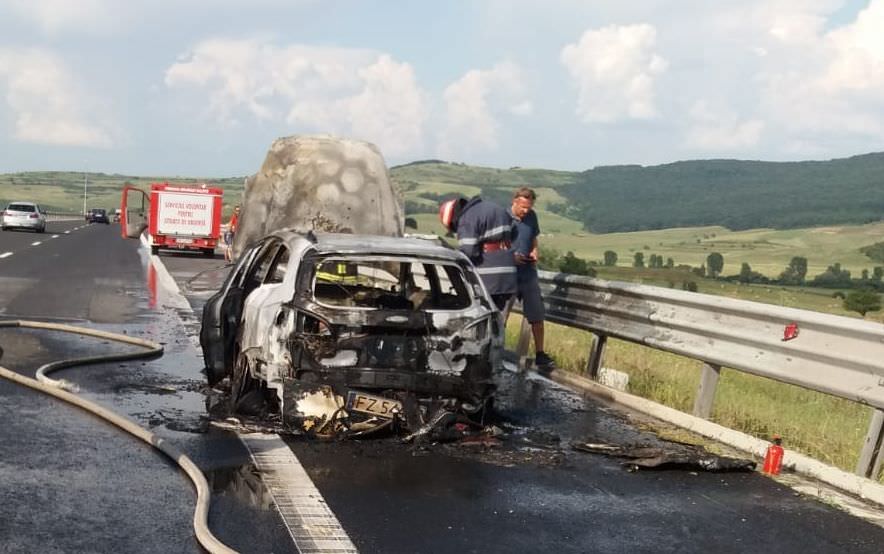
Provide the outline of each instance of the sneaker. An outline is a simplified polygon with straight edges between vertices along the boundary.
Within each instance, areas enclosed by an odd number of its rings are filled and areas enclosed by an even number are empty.
[[[551,371],[555,369],[555,361],[544,352],[537,352],[535,355],[535,365],[539,373],[549,374]]]

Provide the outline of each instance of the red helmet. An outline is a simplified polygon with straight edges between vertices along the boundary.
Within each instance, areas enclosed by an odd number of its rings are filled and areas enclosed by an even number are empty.
[[[451,232],[455,231],[458,214],[459,216],[461,198],[453,198],[455,199],[448,200],[440,204],[439,215],[441,223],[445,229]]]

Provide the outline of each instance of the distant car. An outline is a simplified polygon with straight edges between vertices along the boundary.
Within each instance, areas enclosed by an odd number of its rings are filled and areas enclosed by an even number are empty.
[[[14,228],[23,229],[30,229],[40,233],[45,232],[46,224],[46,216],[44,212],[37,203],[30,202],[11,202],[0,215],[0,227],[3,231]]]
[[[91,223],[100,223],[109,224],[110,222],[107,214],[105,209],[97,208],[93,208],[87,215],[87,221]]]
[[[286,229],[266,237],[244,252],[221,288],[204,306],[200,339],[210,386],[227,379],[231,409],[249,415],[264,414],[298,430],[320,432],[330,426],[340,429],[373,429],[394,424],[414,432],[442,409],[474,413],[488,405],[493,389],[491,374],[500,363],[503,343],[501,319],[470,261],[458,251],[425,239],[336,234],[299,234]]]

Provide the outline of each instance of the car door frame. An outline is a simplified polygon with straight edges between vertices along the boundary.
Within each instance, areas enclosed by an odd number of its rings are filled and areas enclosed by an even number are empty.
[[[214,385],[230,374],[231,366],[226,364],[225,357],[225,342],[222,327],[222,306],[231,290],[241,286],[246,274],[250,271],[254,258],[264,245],[262,241],[245,251],[233,268],[219,291],[207,300],[203,307],[201,322],[200,339],[205,365],[207,379],[210,385]]]
[[[239,346],[237,344],[242,332],[241,326],[243,322],[243,310],[248,296],[255,290],[264,284],[266,273],[273,265],[274,260],[282,243],[278,237],[270,237],[260,243],[259,247],[255,251],[247,269],[242,275],[240,281],[231,284],[223,298],[220,305],[221,338],[224,350],[224,364],[230,373],[233,367]],[[255,274],[261,270],[262,263],[266,260],[268,265],[261,276]]]

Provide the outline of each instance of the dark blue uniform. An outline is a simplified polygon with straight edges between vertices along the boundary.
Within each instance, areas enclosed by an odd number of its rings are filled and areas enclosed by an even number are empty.
[[[487,290],[499,303],[499,297],[513,295],[517,292],[516,267],[511,246],[513,231],[513,219],[508,211],[494,203],[484,201],[478,196],[469,200],[459,215],[457,226],[457,235],[459,242],[459,249],[471,259]]]

